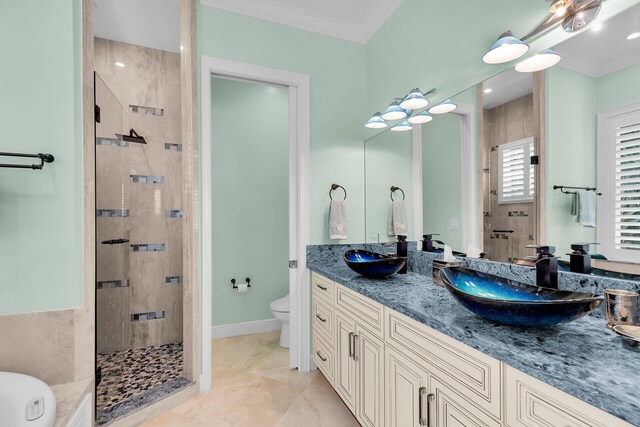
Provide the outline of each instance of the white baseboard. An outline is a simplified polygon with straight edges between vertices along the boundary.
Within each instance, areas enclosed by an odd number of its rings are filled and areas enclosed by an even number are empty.
[[[211,338],[216,339],[250,334],[266,332],[278,330],[280,329],[280,323],[276,318],[270,319],[222,325],[213,325],[211,329]]]

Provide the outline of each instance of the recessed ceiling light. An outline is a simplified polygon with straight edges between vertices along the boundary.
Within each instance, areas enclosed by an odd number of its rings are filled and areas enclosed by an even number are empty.
[[[490,88],[485,88],[487,89],[484,89],[483,93],[488,94],[494,91]]]
[[[632,33],[627,36],[627,40],[633,40],[639,38],[640,38],[640,32],[636,32]]]
[[[184,46],[182,45],[180,45],[180,51],[183,51],[184,50]]]
[[[114,65],[120,68],[124,68],[125,66],[125,64],[121,62],[115,62],[115,64]]]
[[[593,30],[591,31],[597,32],[601,30],[602,30],[603,26],[604,25],[600,22],[593,24],[591,28]]]

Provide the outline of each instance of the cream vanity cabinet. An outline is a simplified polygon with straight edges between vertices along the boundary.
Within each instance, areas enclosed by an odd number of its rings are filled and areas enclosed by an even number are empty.
[[[362,426],[373,427],[632,427],[631,425],[586,403],[529,376],[418,322],[323,277],[313,272],[312,278],[313,346],[314,361]]]

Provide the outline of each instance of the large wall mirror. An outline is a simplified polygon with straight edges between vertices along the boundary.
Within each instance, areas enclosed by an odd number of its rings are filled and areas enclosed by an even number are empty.
[[[574,242],[599,243],[590,247],[590,252],[603,256],[593,264],[638,274],[636,263],[640,263],[640,5],[636,5],[605,21],[595,23],[571,38],[553,47],[563,58],[556,66],[536,73],[522,73],[509,69],[453,97],[458,109],[414,128],[411,132],[385,132],[365,141],[367,241],[374,241],[379,233],[383,241],[395,239],[386,232],[390,206],[389,186],[408,180],[403,188],[410,203],[421,203],[422,209],[407,206],[408,221],[413,227],[408,234],[411,239],[420,234],[435,233],[455,250],[465,252],[469,244],[480,247],[495,261],[514,262],[534,253],[527,245],[548,244],[556,247],[556,255],[566,260]],[[412,138],[420,141],[421,181],[412,175],[417,163]]]

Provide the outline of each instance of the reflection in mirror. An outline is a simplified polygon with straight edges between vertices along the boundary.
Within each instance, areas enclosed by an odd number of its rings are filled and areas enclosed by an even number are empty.
[[[379,134],[365,142],[365,195],[366,236],[367,242],[392,242],[397,240],[396,234],[403,234],[413,238],[413,222],[412,179],[412,154],[411,131],[402,131],[398,132],[388,131]],[[400,188],[392,193],[391,186]],[[405,224],[405,231],[402,233],[402,224]],[[404,205],[404,221],[402,207]],[[392,217],[394,222],[389,224]]]

